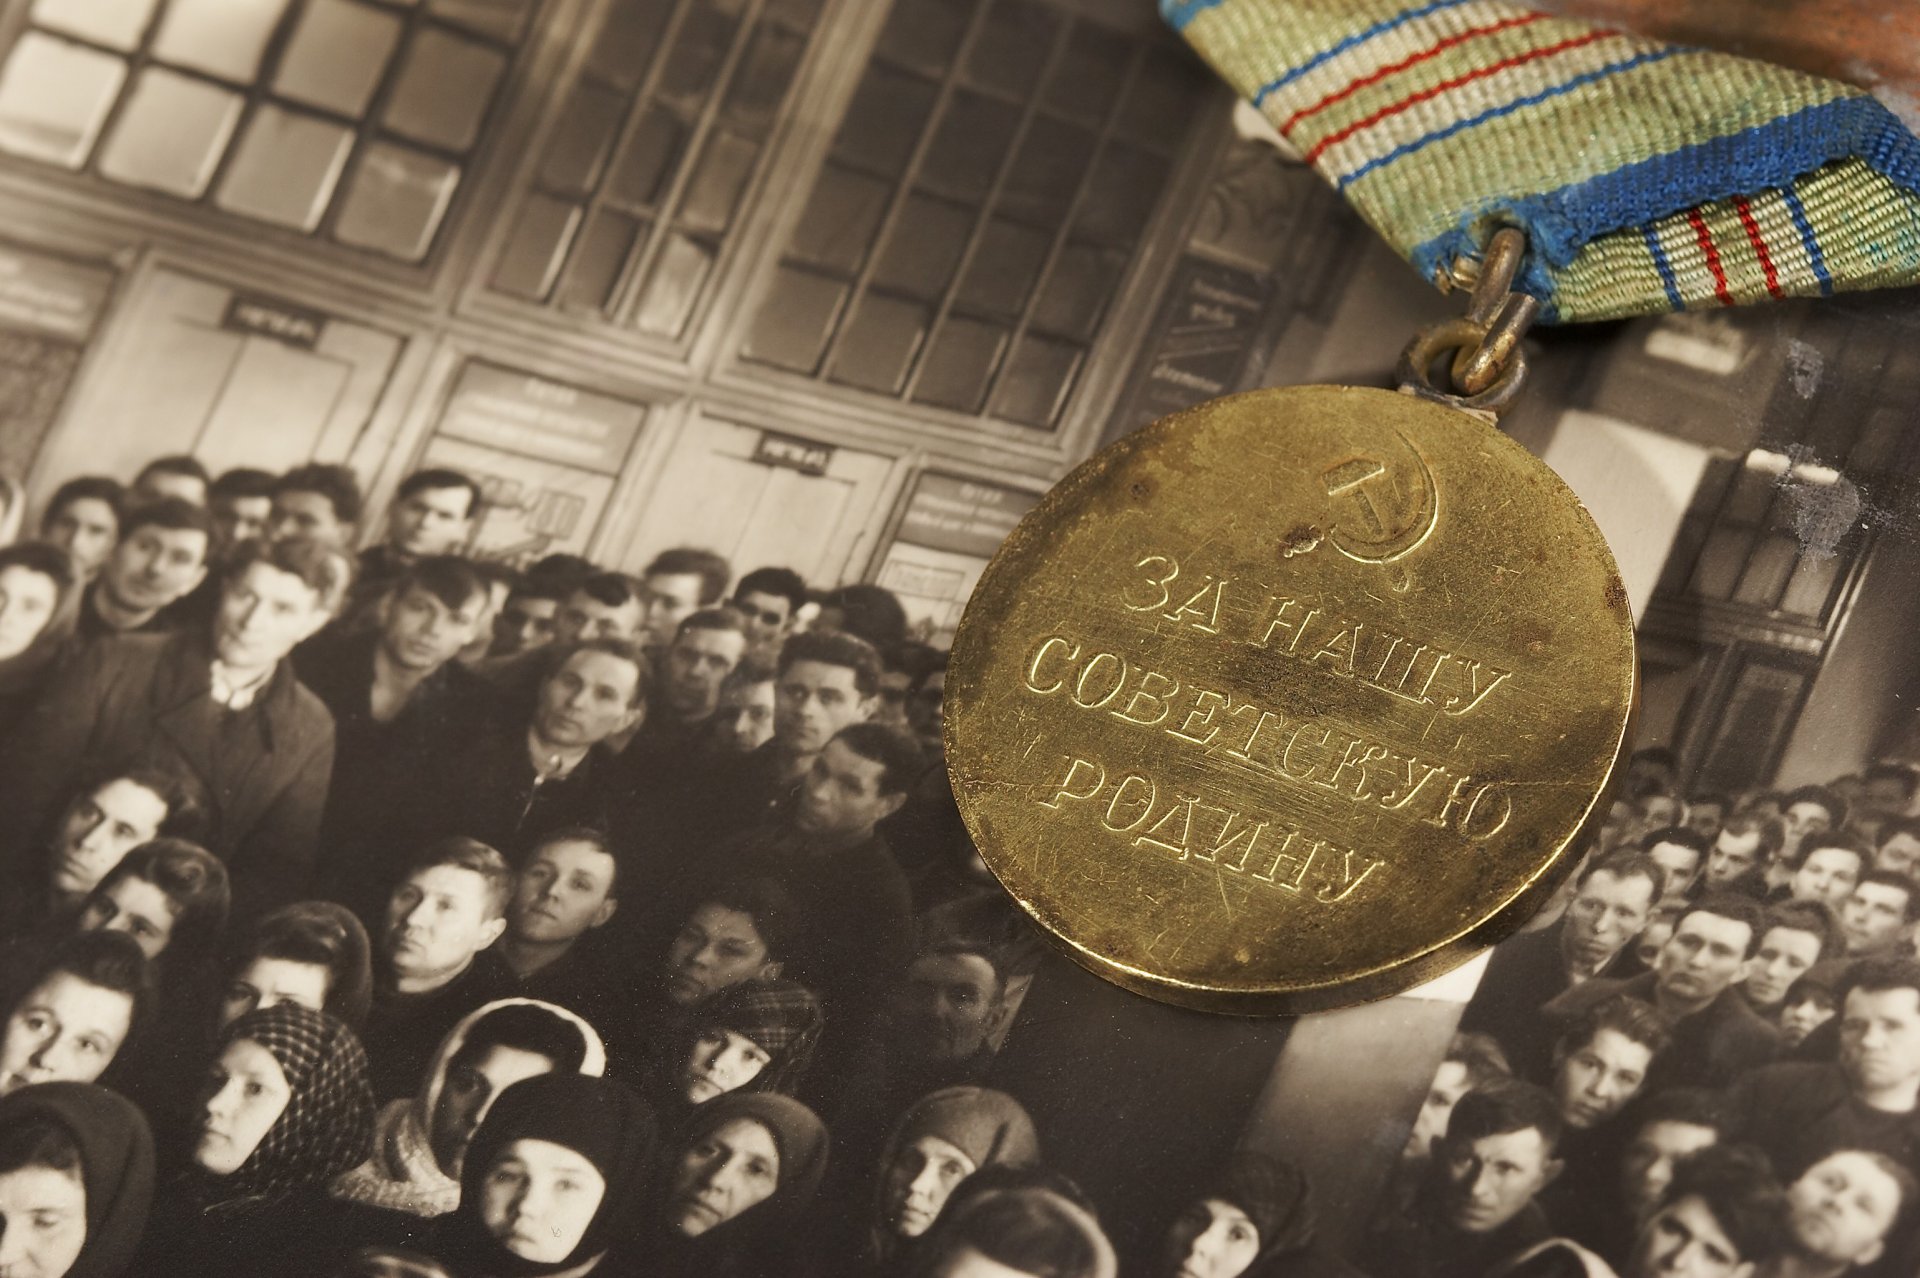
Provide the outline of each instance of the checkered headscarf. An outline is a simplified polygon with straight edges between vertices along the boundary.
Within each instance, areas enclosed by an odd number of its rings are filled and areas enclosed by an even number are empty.
[[[747,1090],[792,1093],[811,1061],[824,1021],[818,998],[807,988],[788,980],[752,980],[727,988],[699,1006],[693,1019],[692,1036],[713,1028],[729,1030],[749,1038],[767,1052],[771,1061],[749,1085]]]
[[[263,1197],[271,1199],[326,1182],[369,1156],[375,1110],[364,1049],[352,1030],[332,1015],[287,1002],[245,1013],[227,1028],[220,1045],[244,1038],[260,1044],[277,1060],[287,1078],[291,1095],[284,1110],[244,1163],[222,1182],[220,1197]]]

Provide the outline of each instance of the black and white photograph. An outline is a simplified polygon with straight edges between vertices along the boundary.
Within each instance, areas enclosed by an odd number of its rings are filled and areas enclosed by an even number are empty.
[[[941,730],[949,648],[999,548],[1054,484],[1101,448],[1173,412],[1267,386],[1389,388],[1413,336],[1461,314],[1181,38],[1185,0],[0,0],[0,1278],[1904,1278],[1920,1273],[1920,292],[1910,288],[1541,325],[1525,337],[1529,382],[1497,427],[1559,474],[1604,534],[1632,606],[1639,701],[1612,786],[1536,914],[1466,965],[1415,989],[1296,1017],[1187,1010],[1143,997],[1076,965],[999,883],[960,814]],[[1852,39],[1861,2],[1755,5],[1776,15],[1742,53],[1870,79],[1775,11]],[[1709,43],[1725,3],[1559,5]],[[1891,32],[1873,76],[1905,75],[1920,101],[1920,32]]]

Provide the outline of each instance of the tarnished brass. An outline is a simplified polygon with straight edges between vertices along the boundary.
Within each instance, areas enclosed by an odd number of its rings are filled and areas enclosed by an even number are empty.
[[[985,861],[1027,911],[1083,965],[1135,991],[1187,1006],[1239,1013],[1314,1011],[1386,995],[1442,973],[1517,926],[1569,868],[1569,850],[1595,816],[1625,737],[1636,681],[1631,612],[1612,557],[1586,510],[1551,470],[1473,414],[1387,390],[1310,387],[1254,392],[1205,404],[1132,433],[1073,471],[1017,528],[982,577],[958,630],[946,685],[946,754],[959,807]]]

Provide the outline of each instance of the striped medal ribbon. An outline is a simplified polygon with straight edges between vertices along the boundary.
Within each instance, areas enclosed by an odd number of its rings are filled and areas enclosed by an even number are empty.
[[[1518,287],[1540,300],[1545,323],[1594,320],[1920,283],[1920,143],[1885,106],[1857,87],[1746,58],[1655,39],[1493,0],[1159,0],[1162,16],[1424,275],[1433,279],[1459,257],[1477,255],[1499,225],[1523,228],[1530,249]]]

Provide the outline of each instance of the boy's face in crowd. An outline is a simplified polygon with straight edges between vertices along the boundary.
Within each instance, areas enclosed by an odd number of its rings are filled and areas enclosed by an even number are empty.
[[[1745,922],[1695,910],[1682,917],[1661,952],[1655,969],[1658,988],[1669,997],[1684,1002],[1704,1003],[1713,1000],[1739,977],[1745,965],[1751,929]]]
[[[1913,877],[1920,864],[1920,837],[1903,831],[1889,836],[1880,845],[1876,854],[1875,868],[1903,874]]]
[[[108,1066],[131,1029],[133,1003],[131,995],[92,984],[72,973],[57,970],[24,995],[12,1010],[0,1039],[0,1097],[29,1084],[53,1081],[94,1082]]]
[[[251,1039],[240,1038],[227,1042],[203,1086],[203,1107],[193,1159],[202,1169],[224,1177],[239,1169],[272,1129],[292,1097],[291,1086],[279,1062],[268,1049]]]
[[[1726,816],[1724,804],[1712,801],[1696,801],[1688,807],[1686,826],[1698,833],[1711,844],[1720,832]]]
[[[352,540],[353,526],[341,520],[330,498],[321,492],[288,489],[272,497],[268,534],[269,539],[277,542],[293,538],[320,541],[343,547]]]
[[[1884,954],[1893,950],[1899,943],[1908,924],[1909,891],[1886,883],[1862,882],[1853,891],[1841,909],[1841,920],[1849,955],[1855,957]]]
[[[1439,1158],[1444,1177],[1443,1203],[1448,1223],[1463,1233],[1478,1234],[1493,1233],[1513,1219],[1559,1172],[1561,1164],[1553,1158],[1541,1131],[1531,1127],[1514,1132],[1500,1133],[1468,1141],[1443,1138]]]
[[[1674,920],[1670,914],[1651,918],[1634,943],[1636,956],[1645,967],[1656,968],[1660,954],[1673,932]]]
[[[387,912],[386,955],[393,971],[401,979],[431,988],[434,983],[448,981],[465,969],[473,957],[493,943],[505,927],[505,919],[491,915],[486,880],[477,872],[452,864],[421,869],[400,883],[391,896]]]
[[[779,1189],[780,1153],[771,1133],[761,1124],[745,1117],[732,1119],[689,1146],[674,1169],[669,1200],[668,1218],[677,1234],[692,1238],[732,1219],[771,1197]]]
[[[329,619],[319,595],[298,576],[263,562],[254,562],[226,582],[215,625],[216,657],[225,665],[244,670],[261,670],[276,664],[300,642],[313,634]]]
[[[197,506],[205,506],[208,494],[207,482],[195,475],[169,470],[149,470],[138,477],[130,492],[130,499],[135,505],[144,504],[167,498],[177,498]]]
[[[321,964],[282,958],[262,956],[253,959],[237,974],[224,993],[219,1014],[219,1024],[222,1029],[247,1012],[290,1002],[316,1011],[325,1010],[332,977],[327,967]]]
[[[1897,1090],[1920,1081],[1920,991],[1905,987],[1883,990],[1854,989],[1847,994],[1840,1015],[1840,1062],[1857,1091],[1869,1093]]]
[[[1649,856],[1660,866],[1663,876],[1661,898],[1672,900],[1684,897],[1700,868],[1700,854],[1694,849],[1681,844],[1662,842],[1650,849]]]
[[[1787,1188],[1790,1225],[1797,1249],[1808,1256],[1842,1265],[1867,1266],[1879,1259],[1903,1203],[1899,1183],[1876,1161],[1860,1151],[1846,1150],[1832,1153],[1811,1166]]]
[[[1466,1063],[1455,1060],[1445,1060],[1438,1068],[1415,1120],[1402,1155],[1405,1160],[1424,1160],[1433,1154],[1436,1140],[1443,1138],[1454,1107],[1472,1086]]]
[[[902,1031],[926,1056],[936,1059],[965,1059],[984,1047],[1000,1005],[1000,982],[992,963],[982,955],[956,953],[926,955],[911,963],[902,997]]]
[[[46,540],[69,552],[82,576],[93,577],[118,542],[119,524],[111,506],[98,498],[80,497],[69,501],[49,516],[44,525],[43,532]]]
[[[1744,1259],[1704,1200],[1692,1194],[1657,1211],[1641,1230],[1623,1278],[1750,1278],[1757,1265]]]
[[[771,679],[750,683],[735,682],[723,685],[715,718],[715,731],[723,748],[732,753],[748,753],[771,739],[774,730],[775,686]]]
[[[615,869],[612,856],[593,844],[579,840],[563,840],[542,845],[517,878],[515,892],[509,907],[510,933],[518,939],[542,943],[569,942],[610,920],[617,904],[612,898]]]
[[[794,661],[776,680],[775,735],[787,751],[798,756],[818,753],[841,728],[869,717],[872,698],[863,698],[857,689],[855,671],[850,667],[809,660]]]
[[[1743,835],[1722,830],[1714,840],[1709,853],[1705,876],[1707,887],[1716,889],[1725,887],[1758,865],[1762,833],[1757,828]]]
[[[637,721],[642,709],[636,702],[642,672],[630,661],[610,653],[594,651],[575,651],[541,686],[534,722],[535,731],[548,744],[565,749],[585,749],[620,733]]]
[[[1646,1124],[1637,1131],[1622,1154],[1621,1181],[1622,1198],[1636,1225],[1643,1224],[1671,1183],[1675,1165],[1681,1158],[1718,1143],[1718,1133],[1714,1128],[1687,1122],[1663,1120]]]
[[[1820,957],[1821,937],[1795,928],[1775,926],[1766,931],[1755,954],[1746,965],[1745,990],[1751,1003],[1762,1008],[1778,1006],[1785,998],[1789,987],[1809,970]]]
[[[100,571],[101,586],[117,605],[132,611],[146,611],[162,609],[192,591],[206,575],[208,547],[207,533],[196,529],[172,529],[150,524],[138,527],[116,545]]]
[[[689,1103],[698,1105],[725,1093],[744,1087],[761,1073],[771,1062],[771,1055],[751,1038],[730,1029],[711,1027],[695,1038],[682,1074],[683,1091]]]
[[[400,669],[418,674],[430,673],[458,655],[475,637],[486,605],[486,593],[477,590],[457,607],[449,605],[435,593],[415,583],[384,604],[381,647],[387,659]]]
[[[909,696],[906,707],[907,718],[910,726],[923,743],[939,749],[942,739],[942,713],[946,672],[941,670],[929,674]]]
[[[1824,989],[1808,988],[1786,1002],[1780,1011],[1780,1025],[1784,1042],[1790,1047],[1798,1046],[1810,1034],[1835,1016],[1838,1010],[1832,995]]]
[[[471,492],[463,486],[444,488],[424,488],[396,502],[389,516],[389,542],[405,555],[427,556],[451,553],[463,544],[471,530]]]
[[[802,831],[817,835],[848,837],[870,831],[877,822],[900,808],[905,794],[882,792],[884,764],[864,757],[840,740],[831,740],[816,757],[802,784],[794,822]]]
[[[1832,827],[1832,815],[1824,804],[1814,801],[1802,800],[1785,807],[1780,816],[1785,838],[1783,852],[1796,851],[1805,839],[1829,831]]]
[[[162,797],[128,778],[115,778],[76,799],[65,814],[53,850],[52,883],[56,891],[75,894],[89,892],[134,848],[153,839],[168,816],[168,805]]]
[[[634,639],[639,632],[645,615],[643,603],[637,598],[630,597],[619,605],[608,605],[583,589],[574,591],[558,608],[555,616],[552,639],[564,645],[595,638]]]
[[[782,965],[771,960],[766,946],[750,915],[713,902],[698,907],[670,944],[667,957],[665,991],[670,1001],[681,1006],[688,1006],[749,979],[773,979],[779,976]]]
[[[265,536],[272,517],[272,498],[265,496],[228,496],[212,498],[209,511],[215,530],[216,549],[224,551],[242,542]]]
[[[1847,848],[1815,847],[1805,858],[1790,880],[1790,889],[1794,899],[1818,901],[1839,909],[1855,887],[1862,871],[1861,859],[1857,853]]]
[[[429,1117],[429,1145],[439,1166],[450,1176],[458,1177],[467,1147],[494,1100],[510,1085],[555,1071],[557,1062],[542,1053],[494,1042],[478,1049],[462,1048],[449,1064]]]
[[[684,722],[703,721],[715,711],[723,682],[745,654],[747,645],[746,636],[736,630],[694,628],[679,632],[666,652],[666,701],[673,714]]]
[[[1684,811],[1683,805],[1677,797],[1663,793],[1644,796],[1640,802],[1640,815],[1645,829],[1659,829],[1680,824]]]
[[[1606,869],[1594,870],[1578,888],[1567,909],[1566,942],[1571,955],[1584,969],[1593,970],[1606,963],[1645,927],[1654,896],[1654,884],[1642,874],[1618,876]]]
[[[645,577],[642,589],[642,601],[645,611],[645,627],[650,645],[663,646],[671,643],[682,621],[700,608],[703,579],[698,573],[657,573]]]
[[[122,932],[135,942],[150,962],[158,959],[165,951],[172,937],[177,910],[174,902],[159,886],[134,874],[127,874],[108,888],[97,888],[88,900],[76,924],[80,931],[108,930]]]
[[[1586,1043],[1559,1055],[1553,1081],[1553,1094],[1563,1120],[1572,1129],[1589,1129],[1616,1114],[1640,1090],[1653,1054],[1650,1048],[1611,1028],[1602,1028]]]
[[[599,1169],[578,1151],[554,1142],[521,1138],[502,1147],[482,1182],[481,1220],[489,1233],[505,1250],[526,1261],[544,1265],[559,1264],[580,1245],[605,1195],[606,1183]]]
[[[59,605],[59,589],[50,577],[21,564],[0,569],[0,660],[11,658],[25,651],[43,631]]]
[[[555,636],[556,617],[561,605],[558,600],[535,595],[514,594],[507,599],[493,624],[493,655],[512,655],[539,647],[553,640]]]
[[[750,648],[756,651],[771,651],[776,649],[786,636],[792,621],[790,600],[784,596],[753,592],[745,592],[735,596],[734,607],[742,615]]]

